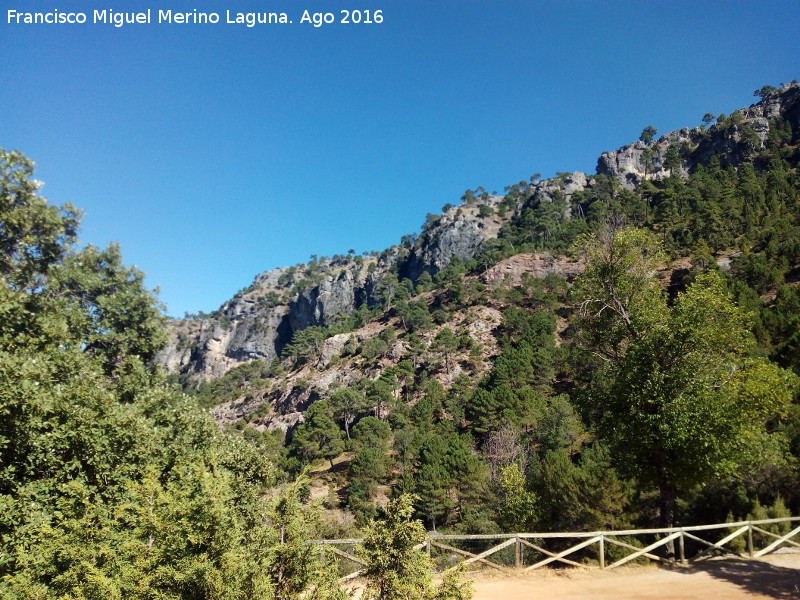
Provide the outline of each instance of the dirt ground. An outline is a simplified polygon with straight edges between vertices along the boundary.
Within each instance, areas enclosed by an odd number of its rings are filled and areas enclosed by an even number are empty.
[[[760,559],[727,558],[710,560],[696,564],[666,568],[655,566],[633,566],[607,571],[572,569],[535,571],[529,574],[507,576],[484,573],[471,574],[475,592],[473,600],[531,600],[535,599],[558,600],[724,600],[759,599],[800,600],[800,552],[780,552]]]

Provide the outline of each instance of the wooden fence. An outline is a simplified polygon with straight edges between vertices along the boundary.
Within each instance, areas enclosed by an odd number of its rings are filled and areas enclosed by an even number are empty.
[[[727,554],[739,556],[761,557],[785,545],[800,548],[800,543],[792,539],[800,534],[800,517],[783,518],[685,527],[653,529],[563,533],[521,533],[470,535],[442,535],[431,531],[426,541],[417,546],[433,557],[440,570],[454,569],[460,564],[476,564],[501,571],[515,569],[529,571],[557,563],[568,566],[603,569],[612,569],[638,559],[665,562],[679,561],[685,563],[706,559],[714,555]],[[328,546],[342,561],[343,581],[358,577],[364,564],[356,554],[355,548],[361,543],[362,539],[340,539],[336,540],[315,540],[315,544]],[[732,542],[746,535],[745,552],[740,552],[732,548]],[[667,556],[665,549],[670,542],[677,547],[675,557]],[[790,531],[778,533],[764,529],[770,525]],[[743,546],[741,539],[736,547]]]

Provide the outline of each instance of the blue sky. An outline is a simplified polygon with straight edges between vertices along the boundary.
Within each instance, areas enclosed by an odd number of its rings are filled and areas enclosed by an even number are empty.
[[[55,204],[70,202],[85,210],[81,241],[98,245],[119,241],[126,261],[145,271],[172,315],[213,310],[261,271],[307,260],[310,256],[386,248],[420,226],[426,214],[458,200],[467,188],[498,190],[538,172],[548,177],[559,171],[594,171],[599,154],[631,142],[650,123],[661,132],[699,124],[703,114],[727,112],[754,102],[753,89],[800,78],[797,33],[800,29],[800,2],[624,2],[556,1],[288,0],[260,1],[110,0],[106,2],[1,0],[0,50],[3,54],[0,147],[18,149],[37,162],[44,195]],[[100,7],[122,11],[157,9],[217,11],[260,11],[287,12],[292,25],[124,25],[8,25],[6,10],[88,12]],[[298,23],[304,10],[335,13],[345,9],[382,10],[383,24],[332,24],[318,28]]]

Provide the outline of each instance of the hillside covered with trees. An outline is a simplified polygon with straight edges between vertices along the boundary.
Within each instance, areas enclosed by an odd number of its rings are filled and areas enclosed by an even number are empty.
[[[342,533],[370,519],[387,497],[406,491],[416,495],[415,514],[431,529],[475,533],[508,530],[578,530],[706,522],[800,509],[797,462],[799,443],[797,398],[800,249],[798,84],[758,89],[759,103],[728,115],[705,115],[701,126],[660,136],[648,126],[637,143],[601,157],[596,176],[567,172],[547,181],[535,176],[507,187],[505,195],[468,189],[459,205],[445,205],[442,215],[428,215],[421,234],[405,236],[400,245],[370,256],[319,257],[280,273],[271,297],[289,318],[316,298],[330,298],[341,281],[349,281],[360,299],[333,316],[318,302],[317,320],[307,319],[273,357],[230,360],[222,375],[204,374],[203,334],[240,336],[240,325],[258,317],[245,307],[259,304],[269,272],[214,314],[173,325],[192,356],[172,375],[228,428],[237,430],[291,474],[311,465],[320,470],[317,489]]]

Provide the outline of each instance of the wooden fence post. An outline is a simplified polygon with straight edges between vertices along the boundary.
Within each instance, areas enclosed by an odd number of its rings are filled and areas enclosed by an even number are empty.
[[[754,556],[753,539],[753,527],[752,523],[748,521],[748,538],[747,542],[748,546],[748,554],[751,558]]]
[[[679,558],[681,564],[686,564],[685,554],[684,539],[684,533],[682,530],[679,539]]]
[[[605,543],[604,536],[601,534],[599,542],[599,566],[601,570],[605,568],[605,558],[604,547]]]

